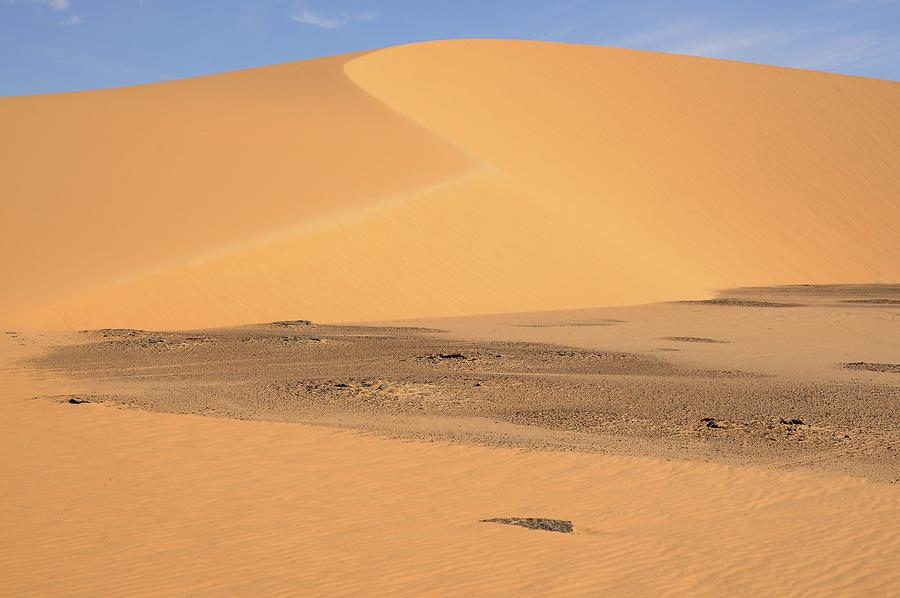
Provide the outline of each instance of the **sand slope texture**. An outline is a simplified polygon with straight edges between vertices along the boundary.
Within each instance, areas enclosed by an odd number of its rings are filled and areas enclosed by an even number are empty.
[[[657,53],[539,42],[461,40],[425,43],[138,87],[0,100],[3,221],[9,224],[0,242],[0,325],[19,328],[200,327],[299,317],[334,322],[606,306],[708,296],[712,290],[745,285],[897,281],[900,272],[900,83]]]

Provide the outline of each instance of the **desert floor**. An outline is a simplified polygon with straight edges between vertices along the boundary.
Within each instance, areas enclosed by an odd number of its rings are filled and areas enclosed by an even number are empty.
[[[2,338],[3,473],[0,590],[5,595],[341,594],[708,595],[891,595],[900,582],[900,289],[896,284],[733,289],[715,299],[614,308],[331,326],[299,320],[198,331],[99,330],[48,334],[7,331]],[[570,534],[482,520],[534,516],[572,522]]]

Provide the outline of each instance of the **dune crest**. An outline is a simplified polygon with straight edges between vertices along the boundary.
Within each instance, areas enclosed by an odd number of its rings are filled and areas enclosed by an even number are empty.
[[[0,121],[16,141],[0,150],[8,171],[0,183],[7,219],[15,225],[2,242],[3,326],[77,328],[105,326],[198,327],[295,317],[335,322],[599,306],[704,297],[713,289],[754,285],[900,281],[900,83],[714,60],[578,45],[490,40],[460,40],[418,44],[134,88],[0,100]]]

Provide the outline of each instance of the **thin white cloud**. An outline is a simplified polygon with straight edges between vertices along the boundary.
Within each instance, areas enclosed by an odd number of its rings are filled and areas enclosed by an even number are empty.
[[[705,56],[725,56],[744,51],[771,47],[792,42],[805,36],[805,31],[791,28],[784,29],[774,28],[754,28],[720,33],[709,33],[698,36],[690,41],[673,44],[665,49],[670,52]]]
[[[836,8],[845,8],[849,7],[854,8],[881,8],[887,6],[894,6],[900,4],[900,0],[831,0],[829,6]]]
[[[345,19],[351,21],[371,21],[376,19],[378,15],[377,13],[366,11],[356,11],[358,12],[345,13],[344,16]]]
[[[893,66],[900,66],[900,36],[857,29],[851,24],[828,26],[809,24],[780,27],[755,27],[725,26],[702,19],[671,23],[637,32],[631,35],[605,41],[610,45],[691,55],[752,61],[817,70],[860,73],[873,72]],[[854,0],[862,3],[868,0]]]
[[[657,27],[652,27],[611,41],[610,43],[623,47],[644,49],[648,48],[661,49],[675,43],[679,43],[689,39],[694,39],[702,33],[707,23],[706,19],[700,18],[690,20],[673,22]]]
[[[70,0],[30,0],[31,2],[43,5],[59,11],[67,10],[71,4]],[[13,4],[17,3],[17,0],[3,0],[1,1],[7,4]]]
[[[77,14],[71,13],[64,18],[60,23],[61,25],[68,26],[74,26],[79,25],[85,22],[84,18]]]
[[[703,18],[675,22],[610,41],[613,45],[675,53],[719,57],[725,57],[742,51],[773,47],[782,44],[786,44],[801,38],[808,33],[802,29],[765,27],[749,28],[721,28]]]
[[[792,66],[816,70],[865,71],[871,69],[880,69],[900,64],[900,38],[869,32],[840,34],[825,47],[814,48],[797,54],[794,58]]]
[[[74,12],[68,12],[72,5],[70,0],[25,0],[34,4],[45,6],[55,11],[64,13],[65,16],[58,23],[63,26],[76,26],[85,23],[85,18]],[[18,0],[0,0],[0,2],[7,4],[15,4]]]
[[[312,11],[305,7],[300,7],[302,8],[291,15],[291,19],[298,23],[314,26],[324,29],[331,30],[336,29],[350,22],[363,22],[375,20],[378,16],[377,13],[365,11],[348,12],[344,12],[337,16],[327,16],[323,14]]]
[[[311,11],[304,9],[298,14],[291,15],[292,20],[299,23],[310,25],[325,29],[335,29],[343,23],[338,19],[330,18],[314,13]]]
[[[70,0],[38,0],[39,3],[48,6],[53,9],[60,11],[67,10],[70,6]]]

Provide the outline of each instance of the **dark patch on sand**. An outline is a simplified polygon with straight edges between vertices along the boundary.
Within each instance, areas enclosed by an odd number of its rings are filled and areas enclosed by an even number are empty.
[[[760,308],[780,308],[803,307],[803,304],[784,302],[776,302],[757,300],[730,298],[714,298],[716,299],[701,300],[681,301],[676,303],[695,305],[705,305]]]
[[[305,325],[288,328],[265,324],[202,331],[164,332],[114,330],[86,337],[84,344],[58,346],[28,362],[48,373],[75,378],[89,392],[56,396],[57,403],[75,397],[110,406],[230,418],[294,422],[351,428],[399,437],[436,439],[547,450],[570,450],[745,463],[784,462],[787,455],[853,472],[860,465],[878,473],[896,466],[893,447],[900,446],[896,416],[900,386],[882,381],[792,381],[738,371],[689,368],[646,354],[595,350],[527,342],[453,340],[406,327]],[[782,418],[816,422],[815,427],[780,424]]]
[[[624,320],[610,319],[593,319],[589,320],[563,320],[557,321],[535,322],[516,323],[510,325],[516,327],[540,328],[557,327],[598,327],[611,326],[624,323]]]
[[[667,336],[660,339],[677,342],[699,343],[712,344],[724,344],[728,342],[703,337],[681,336]]]
[[[309,320],[304,320],[291,320],[279,321],[271,322],[270,325],[276,327],[285,327],[308,326],[312,326],[313,322]]]
[[[529,529],[555,532],[562,533],[572,533],[574,529],[572,522],[568,520],[563,520],[543,518],[525,518],[514,517],[510,518],[493,518],[480,520],[481,522],[494,523],[517,526]]]
[[[900,373],[900,364],[886,363],[854,362],[842,364],[843,368],[853,370],[879,372]]]
[[[849,300],[843,300],[842,303],[862,305],[885,306],[900,306],[900,299],[851,299]]]

